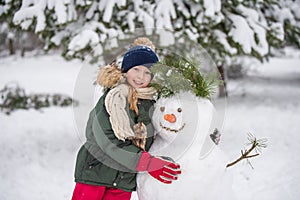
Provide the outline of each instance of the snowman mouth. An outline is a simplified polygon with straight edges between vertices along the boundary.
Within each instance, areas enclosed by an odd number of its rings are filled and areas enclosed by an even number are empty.
[[[160,127],[164,129],[165,130],[176,133],[180,131],[185,127],[185,123],[183,123],[183,125],[178,129],[173,129],[162,125],[161,121],[160,123]]]

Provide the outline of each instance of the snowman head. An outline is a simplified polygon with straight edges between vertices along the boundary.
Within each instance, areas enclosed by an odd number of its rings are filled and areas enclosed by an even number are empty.
[[[175,97],[163,98],[159,99],[155,105],[155,109],[153,117],[153,123],[157,132],[159,133],[162,138],[170,140],[171,139],[176,137],[176,135],[180,133],[184,128],[186,124],[183,120],[184,108],[183,108],[180,100],[178,97],[174,96]]]
[[[193,93],[184,92],[168,98],[160,98],[155,104],[154,114],[153,115],[152,120],[157,136],[156,143],[155,148],[150,149],[158,155],[167,155],[175,159],[185,154],[190,149],[195,147],[200,152],[202,150],[205,139],[209,136],[211,126],[214,127],[213,122],[213,117],[214,109],[212,103],[207,99],[196,97]],[[211,146],[210,145],[209,148],[204,147],[209,150]]]

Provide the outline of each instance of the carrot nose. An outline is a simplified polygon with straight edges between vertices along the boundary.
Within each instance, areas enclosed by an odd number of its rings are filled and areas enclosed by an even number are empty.
[[[176,116],[173,114],[165,114],[164,117],[165,120],[171,123],[175,123],[176,121]]]

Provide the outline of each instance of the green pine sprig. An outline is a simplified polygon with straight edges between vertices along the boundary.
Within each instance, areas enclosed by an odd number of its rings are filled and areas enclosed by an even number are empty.
[[[159,97],[167,97],[172,96],[180,92],[185,91],[190,91],[194,93],[197,97],[211,98],[216,89],[216,86],[220,83],[216,75],[217,74],[210,74],[204,77],[197,67],[202,63],[196,63],[184,58],[177,55],[172,54],[166,56],[161,62],[151,67],[151,70],[154,75],[151,85],[152,87],[156,88],[159,94]]]

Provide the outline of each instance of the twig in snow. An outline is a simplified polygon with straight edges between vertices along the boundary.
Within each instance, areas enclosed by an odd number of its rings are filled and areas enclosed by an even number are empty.
[[[248,137],[249,143],[247,144],[252,146],[247,150],[241,150],[241,155],[239,158],[232,162],[226,165],[226,168],[230,167],[234,165],[244,159],[247,159],[248,164],[253,168],[252,164],[250,163],[249,158],[252,158],[257,156],[260,155],[258,152],[261,152],[262,148],[266,148],[267,146],[266,141],[267,143],[267,139],[257,139],[250,133],[249,132]],[[256,152],[256,154],[254,154],[250,155],[250,154],[254,149]]]

